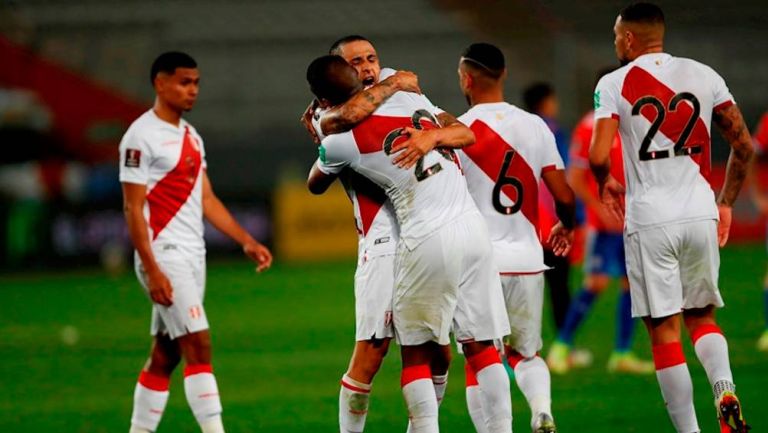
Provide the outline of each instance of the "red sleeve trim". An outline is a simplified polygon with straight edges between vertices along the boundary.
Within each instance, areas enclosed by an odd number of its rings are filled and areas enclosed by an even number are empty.
[[[612,113],[611,116],[611,118],[618,121],[620,120],[620,116],[618,114],[614,113]]]
[[[729,100],[719,104],[713,108],[713,112],[716,112],[734,105],[734,102],[731,100]]]
[[[543,167],[541,171],[542,174],[547,172],[557,170],[557,169],[556,165],[552,164],[553,165],[548,165]]]

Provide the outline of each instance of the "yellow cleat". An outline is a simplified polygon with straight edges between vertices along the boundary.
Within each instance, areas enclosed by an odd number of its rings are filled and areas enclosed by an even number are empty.
[[[568,372],[570,368],[569,357],[570,348],[566,344],[556,341],[552,345],[547,356],[546,361],[550,371],[556,374],[564,374]]]
[[[768,352],[768,329],[766,329],[758,340],[757,345],[757,349],[760,351],[764,352]]]
[[[640,359],[631,352],[621,353],[613,352],[606,367],[610,373],[645,374],[653,374],[655,371],[655,367],[653,362]]]
[[[718,411],[718,415],[721,433],[747,433],[751,427],[746,424],[741,409],[740,402],[736,395],[730,391],[723,391],[715,403]]]

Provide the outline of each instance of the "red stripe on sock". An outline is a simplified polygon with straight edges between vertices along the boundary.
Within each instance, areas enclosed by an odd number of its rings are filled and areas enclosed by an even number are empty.
[[[184,370],[184,376],[186,377],[197,374],[204,373],[213,373],[212,366],[209,364],[199,364],[195,365],[187,365]]]
[[[168,390],[169,386],[170,378],[166,377],[160,376],[155,375],[146,371],[141,371],[138,381],[141,385],[151,390],[163,392]]]
[[[658,345],[654,345],[652,348],[653,357],[656,371],[686,363],[683,351],[682,345],[679,341]]]
[[[715,324],[703,324],[694,329],[691,334],[691,339],[694,345],[695,345],[698,340],[705,335],[712,333],[722,334],[721,328]]]
[[[341,383],[342,386],[355,392],[368,394],[369,392],[370,394],[370,389],[366,389],[358,387],[357,387],[346,382],[345,382],[342,378]]]
[[[431,382],[431,372],[430,368],[428,364],[424,364],[420,365],[416,365],[403,368],[401,375],[401,388],[412,382],[422,379],[429,379]]]
[[[476,374],[485,368],[489,366],[497,363],[501,363],[501,360],[497,351],[495,347],[491,346],[478,353],[474,355],[467,358],[467,362],[469,363]]]
[[[465,363],[465,371],[466,387],[477,386],[478,386],[478,384],[476,376],[469,363]]]
[[[512,351],[507,357],[507,359],[509,366],[513,369],[515,368],[517,364],[525,358],[523,355],[516,351]]]

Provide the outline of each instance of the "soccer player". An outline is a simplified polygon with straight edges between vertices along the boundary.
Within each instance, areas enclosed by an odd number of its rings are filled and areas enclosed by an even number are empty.
[[[459,61],[460,88],[472,107],[458,119],[471,128],[476,138],[476,143],[458,151],[470,193],[487,224],[502,285],[511,332],[504,345],[507,359],[514,372],[514,377],[531,408],[531,426],[534,433],[552,433],[556,431],[551,409],[550,375],[546,363],[537,355],[542,346],[541,323],[544,292],[544,254],[539,238],[538,202],[539,184],[542,179],[554,199],[559,220],[548,235],[555,255],[564,256],[569,252],[574,223],[575,203],[574,194],[566,182],[563,163],[558,153],[553,134],[541,118],[505,102],[503,90],[507,72],[503,54],[497,47],[484,43],[475,43],[466,48]],[[466,394],[469,411],[478,433],[487,431],[483,414],[481,392],[472,370],[468,367]]]
[[[394,280],[395,249],[399,232],[392,205],[381,188],[352,170],[344,170],[338,174],[353,205],[357,230],[359,234],[358,265],[355,277],[356,329],[356,344],[347,372],[342,376],[339,401],[339,423],[341,432],[363,432],[365,424],[373,380],[387,352],[393,332],[391,321],[391,303]],[[360,35],[349,35],[331,44],[330,53],[340,56],[355,68],[366,89],[339,106],[330,107],[315,100],[301,120],[316,140],[329,134],[343,132],[351,128],[368,116],[385,100],[398,91],[420,92],[416,75],[405,71],[382,70],[377,52],[370,41]],[[434,359],[432,365],[432,378],[438,403],[442,400],[447,385],[450,350]],[[319,182],[317,177],[309,177],[308,186],[313,193],[323,193],[330,184]]]
[[[311,175],[332,183],[335,174],[348,167],[379,185],[393,204],[400,228],[395,271],[395,287],[393,299],[393,321],[402,356],[403,366],[401,384],[410,415],[412,433],[438,432],[438,404],[432,379],[431,362],[449,344],[449,332],[453,329],[477,375],[488,409],[491,432],[511,432],[511,404],[508,379],[492,341],[506,335],[509,328],[502,306],[503,296],[491,259],[491,248],[484,222],[471,200],[462,173],[449,152],[430,151],[422,158],[412,150],[399,151],[405,141],[415,142],[417,148],[458,147],[474,142],[473,133],[460,123],[437,129],[436,109],[425,97],[411,93],[399,92],[390,98],[369,118],[349,132],[329,136],[322,141],[320,163]],[[356,72],[342,57],[324,56],[313,61],[308,68],[307,77],[314,95],[331,106],[339,105],[361,90],[363,85]]]
[[[619,279],[621,291],[616,311],[616,334],[614,348],[607,365],[608,371],[642,374],[652,374],[655,368],[651,362],[639,359],[630,351],[635,324],[631,314],[631,303],[626,269],[623,236],[623,222],[607,212],[600,201],[596,182],[589,169],[588,153],[594,125],[594,113],[591,109],[582,118],[574,130],[570,152],[570,164],[567,170],[568,181],[576,194],[586,206],[588,231],[584,271],[585,275],[583,288],[578,292],[570,305],[563,325],[558,331],[558,335],[547,356],[547,362],[553,372],[562,374],[570,370],[569,355],[576,332],[598,296],[607,288],[612,278]],[[624,185],[624,171],[620,138],[618,133],[610,148],[611,176]],[[599,72],[597,79],[614,70],[610,68]]]
[[[768,192],[760,183],[757,175],[759,162],[764,166],[768,159],[768,113],[765,113],[762,117],[754,134],[753,139],[757,152],[758,159],[757,163],[752,166],[750,183],[752,187],[752,198],[754,203],[761,215],[768,216]],[[766,328],[757,343],[758,350],[768,352],[768,270],[764,278],[763,284],[764,290],[763,294],[764,298],[764,312],[766,323]]]
[[[620,218],[624,213],[624,188],[610,173],[610,150],[618,129],[621,136],[626,178],[625,246],[633,316],[642,318],[649,331],[657,379],[671,419],[678,432],[699,432],[699,427],[694,409],[692,383],[680,340],[681,318],[691,337],[697,357],[703,366],[713,390],[722,433],[747,432],[740,403],[735,393],[726,340],[715,320],[715,308],[724,306],[718,288],[719,250],[727,242],[733,205],[742,186],[753,151],[749,132],[724,80],[710,67],[689,59],[674,57],[663,51],[664,17],[660,7],[649,3],[636,3],[622,9],[614,25],[616,53],[623,67],[603,77],[596,87],[594,98],[596,123],[589,158],[592,170],[599,184],[603,203]],[[717,199],[707,181],[710,165],[710,120],[715,121],[731,148],[724,185]]]
[[[137,276],[153,303],[151,333],[154,339],[150,356],[140,375],[135,390],[130,433],[145,433],[155,431],[161,419],[169,394],[169,382],[171,374],[182,358],[185,362],[184,387],[188,403],[203,433],[224,433],[221,416],[222,408],[216,381],[211,365],[211,342],[208,322],[203,304],[205,281],[205,247],[203,237],[203,217],[219,230],[238,242],[247,256],[256,262],[258,272],[267,269],[272,261],[270,251],[251,237],[236,221],[214,193],[206,171],[205,152],[202,139],[192,125],[182,118],[182,114],[192,109],[197,99],[200,75],[195,60],[184,52],[165,52],[152,63],[150,78],[156,94],[154,106],[132,123],[120,144],[120,177],[124,199],[124,211],[130,236],[136,251],[135,260]]]

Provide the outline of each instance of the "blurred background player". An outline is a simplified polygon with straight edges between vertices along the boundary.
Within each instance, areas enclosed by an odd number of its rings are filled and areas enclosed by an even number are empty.
[[[589,155],[590,165],[599,184],[603,203],[618,216],[624,215],[624,187],[610,175],[610,151],[617,132],[621,133],[627,188],[625,243],[633,316],[643,318],[650,335],[657,378],[672,422],[679,433],[699,432],[693,401],[693,387],[680,340],[681,317],[691,337],[696,354],[707,374],[715,399],[721,432],[742,433],[748,431],[735,390],[726,340],[715,320],[715,309],[724,305],[718,288],[719,250],[728,241],[733,205],[746,177],[753,150],[749,132],[724,80],[710,67],[689,59],[673,57],[663,51],[665,24],[662,9],[651,3],[636,3],[621,9],[614,26],[616,54],[623,67],[603,77],[596,87],[594,98],[596,123]],[[717,199],[705,176],[709,175],[711,146],[710,121],[715,121],[731,148],[724,185]]]
[[[135,260],[137,277],[153,302],[151,333],[154,338],[150,357],[140,375],[135,390],[130,433],[154,432],[157,428],[167,402],[170,376],[182,358],[185,362],[184,387],[188,403],[203,433],[224,433],[221,415],[222,410],[217,384],[211,365],[211,342],[208,322],[203,304],[206,274],[203,217],[219,230],[240,244],[244,253],[258,264],[257,270],[262,271],[270,266],[272,258],[269,250],[252,238],[235,220],[214,193],[206,172],[205,153],[202,140],[192,125],[182,118],[182,114],[192,109],[197,99],[200,75],[195,60],[185,53],[167,52],[157,58],[151,66],[151,81],[156,94],[154,106],[131,124],[120,144],[120,180],[123,190],[125,216],[130,236],[136,251]]]
[[[503,92],[507,71],[503,54],[496,46],[478,42],[465,49],[459,63],[460,89],[472,107],[458,119],[471,128],[476,138],[476,143],[458,151],[470,193],[488,226],[504,294],[511,332],[505,340],[505,354],[519,388],[525,397],[532,411],[531,427],[534,433],[552,433],[556,431],[551,406],[550,375],[546,364],[537,353],[542,348],[541,325],[544,290],[544,256],[538,233],[539,181],[543,182],[554,198],[558,220],[548,237],[548,242],[556,256],[567,256],[573,236],[575,198],[566,181],[563,163],[558,153],[554,137],[542,119],[505,102]],[[480,388],[471,368],[467,368],[466,396],[468,408],[477,432],[486,432]]]
[[[494,278],[490,242],[476,242],[487,237],[485,225],[471,200],[459,168],[449,154],[430,150],[437,146],[462,147],[475,141],[472,132],[460,123],[438,129],[434,114],[437,110],[424,96],[401,92],[386,102],[375,114],[349,132],[330,136],[323,140],[319,168],[313,175],[322,177],[337,173],[347,166],[374,181],[386,191],[395,208],[400,228],[393,303],[393,318],[403,361],[401,383],[414,433],[438,432],[438,404],[432,380],[431,362],[449,343],[449,333],[452,329],[476,372],[488,407],[490,432],[511,432],[511,404],[508,379],[492,341],[510,332],[501,306],[502,294],[498,280]],[[355,70],[339,56],[326,56],[317,59],[309,66],[307,74],[313,93],[321,100],[326,99],[331,106],[341,104],[363,88]]]
[[[764,113],[760,120],[757,128],[753,137],[757,158],[751,169],[750,176],[750,180],[752,196],[753,201],[759,212],[764,217],[768,217],[768,191],[763,183],[760,182],[760,172],[763,171],[768,164],[768,113]],[[768,352],[768,271],[766,271],[763,282],[764,311],[764,315],[766,323],[765,328],[760,338],[758,339],[757,346],[760,351]]]
[[[639,360],[631,351],[635,322],[631,315],[631,303],[626,269],[623,238],[623,221],[618,219],[604,208],[599,198],[597,184],[589,169],[588,155],[594,124],[594,113],[591,109],[580,120],[573,132],[570,154],[570,164],[567,170],[569,184],[586,208],[588,230],[585,253],[583,286],[571,302],[563,325],[560,329],[547,357],[547,362],[553,372],[562,374],[570,369],[569,354],[576,332],[591,309],[595,298],[608,287],[612,278],[619,280],[620,290],[615,319],[616,327],[614,348],[607,365],[608,371],[629,373],[650,374],[654,372],[653,362]],[[620,138],[618,133],[610,149],[611,167],[611,176],[624,185],[624,171]],[[604,75],[611,72],[616,68],[607,68],[599,72],[595,84]]]

